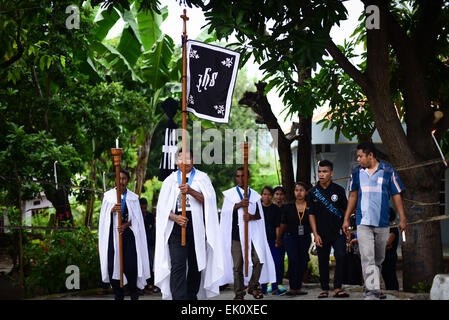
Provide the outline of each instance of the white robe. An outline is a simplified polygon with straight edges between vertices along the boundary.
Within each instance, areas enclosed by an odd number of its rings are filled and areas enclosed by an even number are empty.
[[[248,283],[252,273],[251,244],[253,244],[261,263],[263,264],[261,274],[259,279],[259,283],[269,283],[276,282],[276,276],[275,267],[271,252],[267,241],[263,211],[262,205],[260,201],[261,196],[255,190],[251,189],[251,194],[249,200],[248,213],[252,215],[256,214],[256,205],[258,206],[261,219],[248,221],[248,239],[249,243],[248,258],[248,277],[243,276],[245,285]],[[241,201],[240,197],[235,187],[222,192],[225,196],[221,213],[220,228],[221,241],[223,248],[224,275],[220,282],[220,285],[234,283],[233,270],[233,261],[231,252],[232,236],[232,227],[233,209],[235,204]],[[244,222],[243,217],[245,209],[241,208],[238,211],[238,217],[239,233],[243,257],[245,256],[244,249],[245,249],[244,240]],[[243,196],[243,189],[240,188],[241,193]]]
[[[220,239],[218,235],[219,229],[219,225],[215,191],[209,178],[206,174],[195,168],[196,172],[193,181],[190,187],[199,192],[201,192],[204,198],[204,206],[192,196],[188,195],[191,207],[193,232],[198,269],[201,273],[201,282],[199,291],[197,295],[198,299],[203,299],[210,298],[219,294],[219,280],[223,275],[223,265]],[[177,177],[177,170],[164,180],[159,196],[156,214],[156,243],[155,248],[154,271],[155,285],[161,289],[162,299],[172,299],[172,294],[170,288],[170,277],[171,263],[168,242],[170,236],[175,222],[169,219],[170,210],[175,213],[177,198],[180,193]]]
[[[151,278],[146,236],[143,218],[139,201],[138,195],[127,189],[126,203],[128,210],[128,221],[131,221],[131,229],[135,237],[137,258],[137,287],[142,290],[146,285],[146,279]],[[102,281],[106,283],[110,283],[108,268],[108,246],[111,218],[111,209],[117,203],[116,192],[116,188],[107,191],[104,195],[99,218],[99,229],[98,233],[99,243],[99,250]],[[112,278],[120,281],[120,279],[119,245],[118,224],[117,213],[113,213],[113,228],[114,258],[114,266]],[[127,282],[125,273],[123,277],[125,286]]]

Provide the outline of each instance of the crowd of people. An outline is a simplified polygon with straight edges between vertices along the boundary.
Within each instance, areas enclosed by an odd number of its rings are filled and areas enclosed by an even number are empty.
[[[332,297],[344,298],[349,297],[342,284],[363,284],[365,299],[381,299],[386,296],[381,292],[380,279],[381,274],[387,290],[399,290],[396,272],[397,250],[400,232],[405,231],[406,223],[401,196],[404,187],[396,171],[392,166],[377,159],[375,146],[369,142],[357,145],[357,160],[359,164],[351,174],[348,185],[348,199],[344,188],[332,181],[334,171],[332,162],[325,160],[319,161],[318,172],[319,181],[313,186],[298,181],[294,187],[294,201],[285,202],[285,188],[266,186],[259,193],[250,187],[244,191],[244,168],[236,169],[235,180],[236,186],[223,192],[224,198],[222,208],[218,211],[215,191],[207,174],[195,168],[192,151],[185,154],[187,182],[183,185],[179,169],[163,181],[155,214],[148,212],[146,199],[140,199],[126,187],[129,182],[129,174],[122,169],[120,177],[121,204],[115,204],[115,191],[111,190],[105,194],[100,215],[99,242],[102,281],[111,284],[117,301],[125,297],[119,283],[117,244],[119,233],[123,239],[123,268],[131,299],[138,299],[139,294],[149,294],[161,291],[163,299],[186,300],[206,299],[217,295],[224,286],[233,284],[234,300],[244,300],[246,293],[260,300],[267,294],[295,296],[309,294],[302,288],[311,254],[317,254],[321,292],[317,298],[329,298],[329,263],[332,250],[335,260]],[[396,211],[399,216],[399,228],[390,228],[396,219]],[[186,199],[185,216],[181,215],[183,195]],[[116,212],[121,213],[122,227],[118,227]],[[288,290],[282,285],[285,274],[288,278]],[[182,149],[178,154],[178,168],[182,163]],[[285,254],[288,259],[288,268],[284,270]],[[180,242],[185,229],[185,245]],[[396,209],[390,208],[390,197]]]

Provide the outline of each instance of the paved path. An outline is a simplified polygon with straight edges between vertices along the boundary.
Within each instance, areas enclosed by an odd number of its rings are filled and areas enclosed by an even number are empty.
[[[361,286],[355,286],[345,285],[344,288],[351,296],[347,298],[336,298],[332,297],[332,291],[329,291],[330,295],[328,299],[318,299],[317,297],[321,291],[319,284],[315,283],[305,284],[304,285],[303,289],[309,293],[307,295],[297,296],[274,296],[270,294],[265,295],[263,299],[257,301],[274,300],[327,300],[339,301],[350,300],[362,300],[364,299]],[[55,300],[113,300],[114,296],[110,293],[101,295],[93,293],[89,294],[81,293],[72,293],[74,294],[55,295],[38,298],[36,299]],[[407,293],[400,291],[384,291],[387,300],[428,300],[428,294],[417,294]],[[234,296],[232,285],[230,285],[219,293],[221,294],[211,299],[212,300],[232,300]],[[160,292],[159,294],[147,294],[140,297],[140,300],[162,300]],[[247,294],[244,300],[251,301],[256,301],[252,296]],[[125,300],[129,300],[129,296],[126,296]]]

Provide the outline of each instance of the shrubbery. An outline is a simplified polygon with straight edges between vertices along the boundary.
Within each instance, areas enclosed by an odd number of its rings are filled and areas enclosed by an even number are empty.
[[[43,294],[61,293],[69,290],[66,287],[66,279],[71,275],[65,273],[67,266],[74,265],[78,267],[80,272],[80,290],[100,287],[101,283],[100,266],[98,250],[98,240],[96,231],[92,231],[85,227],[78,230],[65,231],[57,230],[47,234],[41,239],[32,236],[31,240],[24,244],[24,285],[27,297]]]

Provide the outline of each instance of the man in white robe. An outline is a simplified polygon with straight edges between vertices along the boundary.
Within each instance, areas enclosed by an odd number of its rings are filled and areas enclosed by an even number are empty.
[[[174,172],[164,180],[158,199],[156,215],[156,241],[154,266],[155,285],[161,289],[163,299],[186,300],[192,300],[210,298],[219,294],[219,281],[223,274],[223,266],[220,239],[218,235],[219,225],[215,191],[207,174],[193,167],[193,155],[189,150],[186,154],[186,170],[187,184],[182,184],[180,170]],[[186,217],[182,217],[181,193],[186,194]],[[181,227],[186,227],[186,246],[181,246]],[[178,154],[178,167],[181,168],[182,162],[182,150]]]
[[[110,190],[104,194],[99,220],[99,250],[102,281],[106,283],[110,283],[114,291],[116,300],[124,300],[124,289],[120,287],[120,268],[119,245],[119,231],[122,236],[124,284],[128,286],[132,300],[138,300],[139,295],[136,288],[143,289],[146,284],[146,280],[150,278],[150,270],[146,236],[143,219],[138,196],[134,193],[126,188],[130,179],[128,171],[122,169],[120,172],[120,180],[121,204],[117,204],[116,188]],[[122,225],[120,231],[118,227],[118,217],[120,214],[122,218]]]
[[[248,187],[248,199],[243,198],[243,179],[244,169],[239,167],[236,171],[236,178],[237,186],[222,192],[225,196],[221,213],[220,226],[220,235],[222,239],[224,268],[224,277],[220,280],[220,285],[234,283],[235,300],[242,300],[245,294],[244,285],[248,285],[248,293],[252,294],[256,299],[260,299],[264,296],[258,289],[259,282],[264,283],[276,282],[275,266],[267,240],[262,206],[260,200],[261,196],[254,190]],[[244,277],[244,250],[245,246],[244,241],[244,207],[248,206],[248,240],[249,244],[248,271],[248,277]]]

